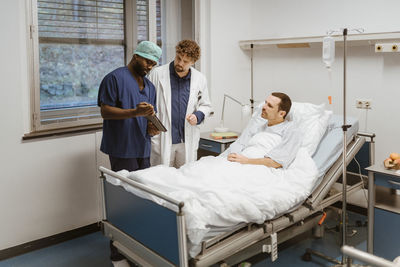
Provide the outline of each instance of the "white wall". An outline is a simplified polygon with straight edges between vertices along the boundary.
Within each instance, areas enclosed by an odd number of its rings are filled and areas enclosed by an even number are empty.
[[[169,63],[174,59],[175,55],[175,47],[177,43],[181,40],[182,33],[181,28],[182,30],[181,11],[181,0],[169,0],[167,1],[162,1],[162,23],[161,28],[162,26],[163,46],[163,64]]]
[[[253,39],[262,39],[268,37],[282,37],[324,35],[328,29],[335,29],[344,27],[353,28],[363,27],[368,32],[377,32],[398,31],[400,22],[397,18],[399,2],[395,0],[384,0],[379,2],[370,0],[350,0],[352,1],[340,0],[331,1],[309,0],[298,1],[284,0],[251,0],[252,11],[251,20],[251,33]]]
[[[30,1],[18,0],[3,0],[0,5],[0,30],[2,37],[0,44],[0,56],[1,60],[0,69],[1,84],[0,97],[2,104],[0,108],[1,122],[0,146],[2,150],[0,157],[1,170],[0,187],[0,250],[41,238],[90,224],[100,220],[98,164],[108,164],[107,159],[98,149],[101,138],[101,133],[92,133],[52,138],[37,139],[30,141],[22,141],[22,137],[29,127],[29,89],[27,84],[26,46],[25,3]]]
[[[394,0],[378,2],[370,0],[348,1],[344,0],[332,1],[307,0],[303,1],[275,0],[265,0],[239,1],[220,0],[212,2],[210,10],[211,18],[211,52],[209,56],[212,60],[210,81],[213,98],[213,103],[216,108],[216,117],[220,116],[222,90],[226,90],[232,95],[244,101],[250,96],[250,54],[241,50],[237,42],[242,39],[264,39],[277,37],[316,36],[324,35],[328,29],[335,29],[344,27],[353,28],[363,27],[367,33],[400,31],[400,22],[397,18],[400,2]],[[347,115],[359,117],[360,121],[360,130],[376,133],[376,159],[379,163],[391,152],[400,152],[400,142],[395,141],[400,135],[400,126],[396,117],[400,96],[400,54],[376,54],[372,45],[362,47],[349,47],[347,61]],[[343,82],[342,63],[343,48],[337,47],[336,60],[333,66],[331,80],[321,60],[321,48],[296,48],[284,49],[274,48],[254,51],[254,83],[255,99],[262,101],[270,91],[283,91],[289,94],[294,101],[304,101],[316,103],[326,102],[327,96],[332,94],[334,103],[331,108],[337,113],[342,113],[342,86]],[[372,111],[358,110],[354,108],[356,98],[372,99]],[[239,115],[235,114],[227,124],[232,129],[238,126],[237,119]],[[209,121],[206,126],[210,130],[219,122],[214,119]]]
[[[250,68],[248,62],[248,55],[239,49],[238,40],[250,38],[249,30],[250,26],[251,6],[246,1],[240,0],[233,0],[229,1],[209,1],[207,18],[210,18],[206,23],[202,22],[202,26],[210,31],[200,36],[201,44],[204,47],[204,42],[203,38],[210,44],[205,46],[207,50],[202,49],[202,53],[206,52],[206,73],[209,83],[210,95],[215,113],[213,117],[209,119],[202,129],[202,131],[212,130],[214,127],[219,125],[221,114],[223,98],[223,93],[228,93],[233,97],[243,102],[248,101],[249,97],[250,73]],[[240,108],[235,102],[228,102],[225,112],[225,124],[231,127],[231,129],[239,131],[242,127],[236,123],[241,115]],[[204,60],[202,58],[202,68]]]

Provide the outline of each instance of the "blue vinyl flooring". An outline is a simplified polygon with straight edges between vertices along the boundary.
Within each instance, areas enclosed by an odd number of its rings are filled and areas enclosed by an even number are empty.
[[[312,254],[312,259],[310,262],[306,262],[301,259],[307,248],[320,252],[339,261],[342,259],[342,253],[340,252],[341,242],[341,232],[338,232],[333,229],[331,230],[325,230],[324,238],[313,238],[311,234],[299,236],[299,237],[292,241],[288,241],[282,245],[284,247],[278,249],[278,258],[275,262],[271,262],[269,256],[256,256],[248,261],[252,263],[252,266],[260,267],[269,266],[303,266],[318,267],[333,266],[333,263]],[[367,233],[366,216],[350,213],[349,216],[349,224],[347,231],[348,236],[346,242],[347,245],[353,246],[361,250],[366,251],[367,247]],[[326,223],[326,229],[333,228],[336,224],[336,222],[330,221]],[[358,227],[355,225],[356,221],[361,221],[362,226]],[[356,232],[353,236],[349,236],[354,229]],[[354,261],[357,264],[363,264],[362,262]]]
[[[68,267],[72,266],[77,267],[111,267],[112,265],[109,259],[109,240],[103,236],[101,232],[97,232],[91,234],[38,250],[21,255],[16,257],[0,261],[0,267],[40,267],[53,266]],[[260,254],[248,260],[255,267],[270,266],[314,266],[318,267],[325,266],[332,266],[333,264],[316,256],[312,256],[312,261],[308,262],[302,261],[301,257],[304,253],[306,248],[317,250],[333,258],[341,260],[341,254],[339,250],[341,242],[341,234],[334,229],[330,230],[326,230],[323,238],[312,238],[311,233],[301,236],[296,240],[285,243],[279,247],[277,261],[271,262],[268,255]],[[349,213],[349,234],[353,230],[358,231],[355,235],[347,238],[347,244],[354,246],[365,251],[366,249],[367,228],[365,224],[366,218],[365,216],[353,213]],[[334,220],[326,222],[327,228],[333,228],[337,224]],[[354,225],[357,220],[362,222],[363,226],[359,227]]]
[[[99,232],[94,233],[77,238],[45,248],[34,251],[12,258],[0,261],[0,267],[45,267],[49,266],[72,267],[113,267],[109,259],[109,240]]]

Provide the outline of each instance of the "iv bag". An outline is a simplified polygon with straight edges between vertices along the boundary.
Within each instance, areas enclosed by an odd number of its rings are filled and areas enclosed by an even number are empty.
[[[329,68],[330,68],[334,61],[335,55],[335,42],[332,36],[327,36],[323,38],[323,45],[322,54],[323,61],[328,69]]]

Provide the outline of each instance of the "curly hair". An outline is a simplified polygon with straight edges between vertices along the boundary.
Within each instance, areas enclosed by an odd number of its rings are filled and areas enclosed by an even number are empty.
[[[179,54],[185,54],[193,60],[193,62],[196,62],[200,57],[200,48],[198,44],[195,41],[191,40],[183,40],[179,42],[176,47],[176,53]]]

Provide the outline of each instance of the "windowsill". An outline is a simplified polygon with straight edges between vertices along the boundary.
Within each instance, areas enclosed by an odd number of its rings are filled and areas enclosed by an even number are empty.
[[[83,134],[94,131],[101,130],[102,128],[102,123],[91,125],[86,126],[72,127],[59,129],[51,130],[37,131],[29,133],[23,135],[22,140],[28,140],[41,138],[54,137],[69,135],[74,134]]]

